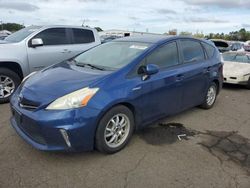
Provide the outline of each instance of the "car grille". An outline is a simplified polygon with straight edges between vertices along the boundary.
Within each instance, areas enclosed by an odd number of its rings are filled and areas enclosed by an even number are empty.
[[[33,124],[28,118],[24,116],[14,108],[12,108],[13,118],[14,116],[17,125],[26,135],[36,142],[40,144],[46,145],[46,143],[44,139],[40,133],[40,130],[38,126]]]
[[[19,106],[22,108],[29,110],[36,110],[40,105],[40,103],[32,101],[23,97],[21,98],[19,98]]]

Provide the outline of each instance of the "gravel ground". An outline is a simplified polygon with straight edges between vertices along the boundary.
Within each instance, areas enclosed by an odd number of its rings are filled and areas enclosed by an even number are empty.
[[[158,125],[147,128],[135,134],[127,147],[119,153],[112,155],[105,155],[97,152],[79,153],[56,153],[42,152],[34,149],[23,141],[15,132],[9,123],[10,111],[8,104],[0,105],[0,187],[6,188],[11,187],[89,187],[178,187],[200,187],[204,188],[208,187],[225,188],[235,187],[250,188],[250,91],[243,88],[245,87],[226,85],[222,91],[213,109],[209,110],[203,110],[198,108],[194,108],[175,116],[161,121]],[[179,140],[177,135],[183,135]]]

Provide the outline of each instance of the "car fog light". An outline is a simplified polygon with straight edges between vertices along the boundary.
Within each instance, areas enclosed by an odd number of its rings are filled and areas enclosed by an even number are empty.
[[[68,147],[71,147],[71,144],[69,140],[69,137],[66,130],[62,129],[60,129],[60,131]]]

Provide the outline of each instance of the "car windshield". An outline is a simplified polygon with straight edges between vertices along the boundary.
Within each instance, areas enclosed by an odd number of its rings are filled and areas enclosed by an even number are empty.
[[[238,63],[236,62],[241,63],[250,63],[250,57],[244,54],[227,53],[226,53],[224,53],[223,55],[222,53],[223,59],[224,61],[228,61]]]
[[[31,26],[26,28],[25,28],[18,31],[10,35],[4,39],[5,41],[12,42],[19,42],[23,40],[28,36],[37,30],[41,28],[40,26]]]
[[[81,54],[74,59],[75,60],[77,65],[92,65],[113,70],[123,67],[128,64],[134,59],[139,56],[142,52],[148,48],[150,44],[146,43],[134,42],[117,42],[113,41],[115,42],[110,42],[96,47],[89,50]]]

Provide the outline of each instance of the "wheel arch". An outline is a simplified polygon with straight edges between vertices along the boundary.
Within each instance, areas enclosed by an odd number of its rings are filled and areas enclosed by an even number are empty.
[[[24,79],[22,78],[24,77],[23,72],[21,67],[18,63],[14,62],[6,61],[8,62],[0,62],[0,68],[5,68],[10,70],[16,73],[17,73],[20,78],[20,79]]]
[[[136,131],[138,128],[138,124],[139,120],[138,122],[139,117],[138,119],[137,114],[135,106],[129,102],[122,102],[122,101],[109,105],[107,108],[106,107],[98,118],[97,123],[96,121],[95,133],[95,135],[99,124],[99,123],[104,115],[110,110],[115,107],[121,105],[127,107],[132,113],[134,117],[135,129]]]
[[[218,79],[214,79],[212,82],[216,84],[217,88],[217,96],[219,94],[220,90],[220,83]]]

